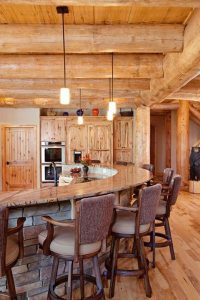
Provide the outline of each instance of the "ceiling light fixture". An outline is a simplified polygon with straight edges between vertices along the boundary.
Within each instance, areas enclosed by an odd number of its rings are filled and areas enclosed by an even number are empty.
[[[116,102],[113,101],[113,83],[114,79],[113,72],[113,52],[112,54],[112,73],[111,88],[111,98],[109,102],[109,111],[113,113],[114,114],[116,114],[117,111]]]
[[[63,56],[64,60],[63,64],[64,68],[64,88],[63,86],[60,90],[60,104],[62,104],[66,105],[70,103],[70,92],[69,88],[66,87],[66,65],[65,48],[65,34],[64,19],[64,15],[68,13],[69,13],[68,7],[66,6],[59,6],[55,9],[57,9],[57,13],[62,15],[62,23],[63,41]]]

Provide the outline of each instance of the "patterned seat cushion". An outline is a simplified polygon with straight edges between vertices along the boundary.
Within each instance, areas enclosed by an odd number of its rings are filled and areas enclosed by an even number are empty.
[[[113,225],[112,230],[112,232],[116,233],[125,234],[135,234],[135,213],[128,211],[117,211],[117,214],[115,222]],[[150,226],[150,224],[146,224],[144,225],[140,225],[140,233],[143,233],[149,230]]]
[[[163,200],[160,200],[156,211],[156,215],[161,215],[166,214],[166,204],[167,202]]]
[[[19,247],[18,242],[16,237],[12,237],[10,235],[7,239],[6,252],[6,265],[10,265],[11,264],[15,261],[16,261],[19,255]]]
[[[50,250],[55,253],[66,256],[70,256],[75,254],[75,233],[73,228],[56,227],[54,233],[54,237],[50,245]],[[80,247],[80,255],[84,255],[92,253],[100,250],[101,248],[101,241],[96,242],[88,244],[82,244]],[[47,230],[43,231],[39,234],[39,242],[42,246],[47,236]]]

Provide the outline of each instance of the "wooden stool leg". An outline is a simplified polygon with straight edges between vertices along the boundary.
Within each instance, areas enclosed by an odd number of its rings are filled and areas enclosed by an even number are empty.
[[[101,300],[105,300],[105,297],[103,287],[102,281],[101,277],[99,264],[98,260],[98,256],[94,256],[93,259],[94,270],[96,279],[97,289],[99,291],[103,290],[101,291],[103,291],[103,297],[102,295]]]
[[[154,224],[151,234],[152,244],[153,258],[152,263],[152,267],[155,268],[155,249],[156,251],[155,242],[155,224]]]
[[[48,297],[47,299],[51,299],[50,296],[50,289],[53,289],[53,287],[55,283],[57,275],[58,266],[59,262],[59,258],[55,256],[54,257],[53,262],[51,275],[50,282],[49,286]]]
[[[113,236],[114,242],[113,240],[114,245],[112,246],[114,246],[112,260],[112,265],[111,276],[109,292],[109,298],[112,298],[114,295],[115,284],[116,274],[117,264],[117,260],[119,244],[119,239],[115,239]]]
[[[173,260],[177,259],[175,258],[175,254],[173,244],[171,233],[169,222],[168,218],[165,218],[164,223],[165,228],[165,232],[169,240],[167,241],[169,241],[169,245],[171,257],[172,261]]]
[[[6,274],[8,287],[9,293],[11,300],[17,300],[17,297],[15,287],[13,276],[11,268],[7,268],[6,270]]]
[[[68,276],[67,291],[67,300],[71,300],[72,298],[72,282],[73,266],[73,261],[68,261]]]
[[[142,239],[140,241],[140,254],[142,266],[144,269],[144,273],[145,271],[143,278],[144,278],[144,282],[145,288],[146,296],[150,298],[152,295],[152,291],[149,279],[148,272],[148,268],[146,258],[144,252],[144,247]]]
[[[83,300],[85,298],[84,293],[84,272],[83,263],[83,259],[81,259],[79,260],[80,274],[80,286],[81,296],[81,300]]]

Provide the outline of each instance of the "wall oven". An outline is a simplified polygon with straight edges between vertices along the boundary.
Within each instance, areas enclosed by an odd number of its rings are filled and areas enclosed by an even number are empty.
[[[51,164],[49,163],[54,162],[57,164],[65,164],[65,143],[63,142],[41,142],[41,163],[44,164]]]
[[[42,165],[41,166],[41,172],[42,178],[42,182],[54,182],[54,176],[53,172],[49,172],[49,170],[50,164],[44,164]],[[59,176],[62,172],[62,165],[58,165],[56,167],[57,173],[58,179],[59,177]]]

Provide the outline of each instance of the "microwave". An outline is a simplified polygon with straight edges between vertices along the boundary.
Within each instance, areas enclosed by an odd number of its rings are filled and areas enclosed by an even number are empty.
[[[58,164],[65,164],[65,142],[41,142],[41,163],[44,164],[49,164],[52,162],[54,162]]]

